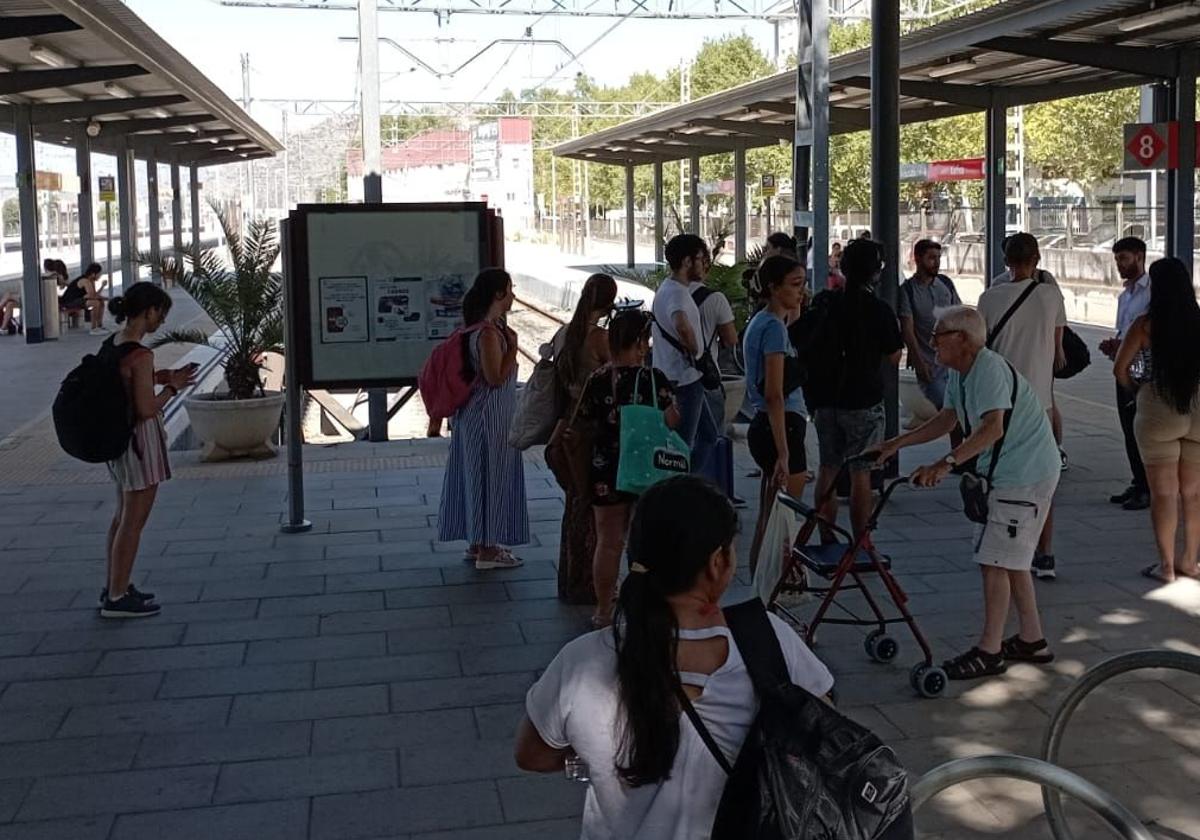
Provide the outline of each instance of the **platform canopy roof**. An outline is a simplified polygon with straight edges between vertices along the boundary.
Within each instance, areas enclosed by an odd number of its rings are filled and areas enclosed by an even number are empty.
[[[1019,106],[1180,77],[1186,51],[1195,50],[1200,36],[1200,2],[1177,0],[1013,0],[914,32],[901,39],[901,123],[913,123],[985,110],[993,104]],[[612,164],[644,164],[793,141],[797,73],[788,71],[629,121],[556,146],[555,155]],[[834,135],[870,128],[870,49],[834,57],[830,63],[830,126]]]
[[[203,74],[119,0],[0,0],[0,127],[12,126],[19,106],[30,105],[38,141],[74,145],[84,131],[93,135],[92,149],[115,154],[126,148],[126,137],[138,158],[155,157],[165,163],[212,165],[270,156],[282,150],[281,144]]]

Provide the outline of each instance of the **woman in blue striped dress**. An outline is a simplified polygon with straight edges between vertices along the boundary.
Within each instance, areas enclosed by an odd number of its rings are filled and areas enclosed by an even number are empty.
[[[451,418],[452,437],[439,514],[439,541],[466,540],[469,544],[468,556],[480,570],[515,568],[524,562],[505,547],[529,542],[529,524],[521,453],[507,444],[509,431],[516,405],[517,336],[503,321],[514,300],[511,277],[503,269],[493,268],[482,271],[465,297],[463,307],[465,325],[476,328],[467,333],[466,344],[470,369],[476,374],[468,402]]]

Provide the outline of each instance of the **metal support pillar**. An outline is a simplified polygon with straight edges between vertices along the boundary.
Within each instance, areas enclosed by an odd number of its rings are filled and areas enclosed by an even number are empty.
[[[636,240],[634,180],[635,170],[633,164],[625,164],[625,209],[626,265],[631,268],[636,265]]]
[[[137,248],[135,219],[136,211],[135,162],[133,150],[127,147],[117,153],[118,223],[119,230],[121,274],[120,293],[132,286],[137,280],[135,254]]]
[[[184,251],[183,244],[182,199],[181,169],[177,163],[171,163],[170,172],[172,195],[171,207],[172,221],[172,235],[174,256],[177,266],[181,265]]]
[[[35,177],[36,167],[32,110],[29,105],[15,105],[14,129],[16,138],[17,165],[16,172],[18,193],[22,258],[22,318],[27,343],[41,343],[44,339],[44,318],[55,313],[43,313],[39,253],[38,214]]]
[[[93,201],[91,158],[91,142],[86,133],[82,133],[76,145],[76,158],[77,174],[80,184],[77,200],[79,223],[79,240],[81,273],[95,260],[94,229],[96,216]]]
[[[665,235],[664,224],[664,187],[663,164],[662,160],[656,160],[653,164],[654,196],[654,258],[656,263],[661,264],[664,260]]]
[[[884,268],[876,294],[896,310],[899,276],[899,83],[900,27],[899,4],[892,0],[871,0],[871,110],[872,200],[871,226],[874,237],[883,247]],[[884,375],[886,422],[886,436],[891,439],[899,430],[898,370],[888,365]]]
[[[1007,110],[1005,101],[994,93],[992,103],[986,112],[985,161],[986,165],[985,196],[985,287],[1005,270],[1003,245],[1006,229],[1006,163],[1007,141]]]
[[[690,232],[703,238],[704,234],[701,229],[701,205],[699,193],[700,173],[700,159],[697,154],[690,157],[689,181],[690,185],[689,194],[689,220]]]
[[[199,169],[197,165],[193,164],[189,167],[189,194],[192,236],[192,249],[194,258],[198,258],[201,248],[201,222]]]
[[[377,0],[358,0],[360,90],[361,94],[361,124],[364,171],[364,204],[382,203],[381,131],[378,19]],[[371,389],[368,394],[368,440],[377,442],[388,440],[387,417],[388,397],[386,389]]]
[[[1194,216],[1196,179],[1195,175],[1196,157],[1196,77],[1198,69],[1197,54],[1191,50],[1182,50],[1179,59],[1179,75],[1175,83],[1175,118],[1178,122],[1178,168],[1176,176],[1172,210],[1172,226],[1174,230],[1174,254],[1191,270],[1194,262],[1195,236],[1195,221]]]
[[[735,239],[734,246],[736,262],[740,263],[745,261],[747,252],[747,226],[748,222],[747,201],[746,152],[744,145],[740,145],[734,149],[735,229]]]
[[[158,164],[157,159],[152,153],[146,161],[148,197],[149,251],[151,280],[157,285],[162,285],[163,281],[161,273],[161,241],[160,234],[161,224],[158,179]]]
[[[829,113],[829,4],[823,0],[813,0],[811,9],[812,25],[812,96],[813,118],[811,197],[813,223],[811,232],[813,255],[813,276],[809,279],[815,291],[827,288],[829,267],[829,200],[830,182],[829,159],[830,128]]]

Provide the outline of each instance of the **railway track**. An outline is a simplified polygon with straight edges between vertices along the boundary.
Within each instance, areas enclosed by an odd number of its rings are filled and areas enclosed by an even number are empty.
[[[531,303],[517,296],[508,321],[518,335],[518,353],[528,364],[529,371],[540,359],[539,348],[544,343],[550,340],[557,330],[569,322],[563,314],[553,312],[548,308]],[[521,364],[522,379],[528,375],[527,364]]]

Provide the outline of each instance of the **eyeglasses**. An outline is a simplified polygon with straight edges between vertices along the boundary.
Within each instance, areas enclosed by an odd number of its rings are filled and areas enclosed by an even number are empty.
[[[958,334],[962,334],[964,330],[945,330],[941,331],[936,331],[931,334],[931,342],[936,343],[941,339],[947,336]]]

